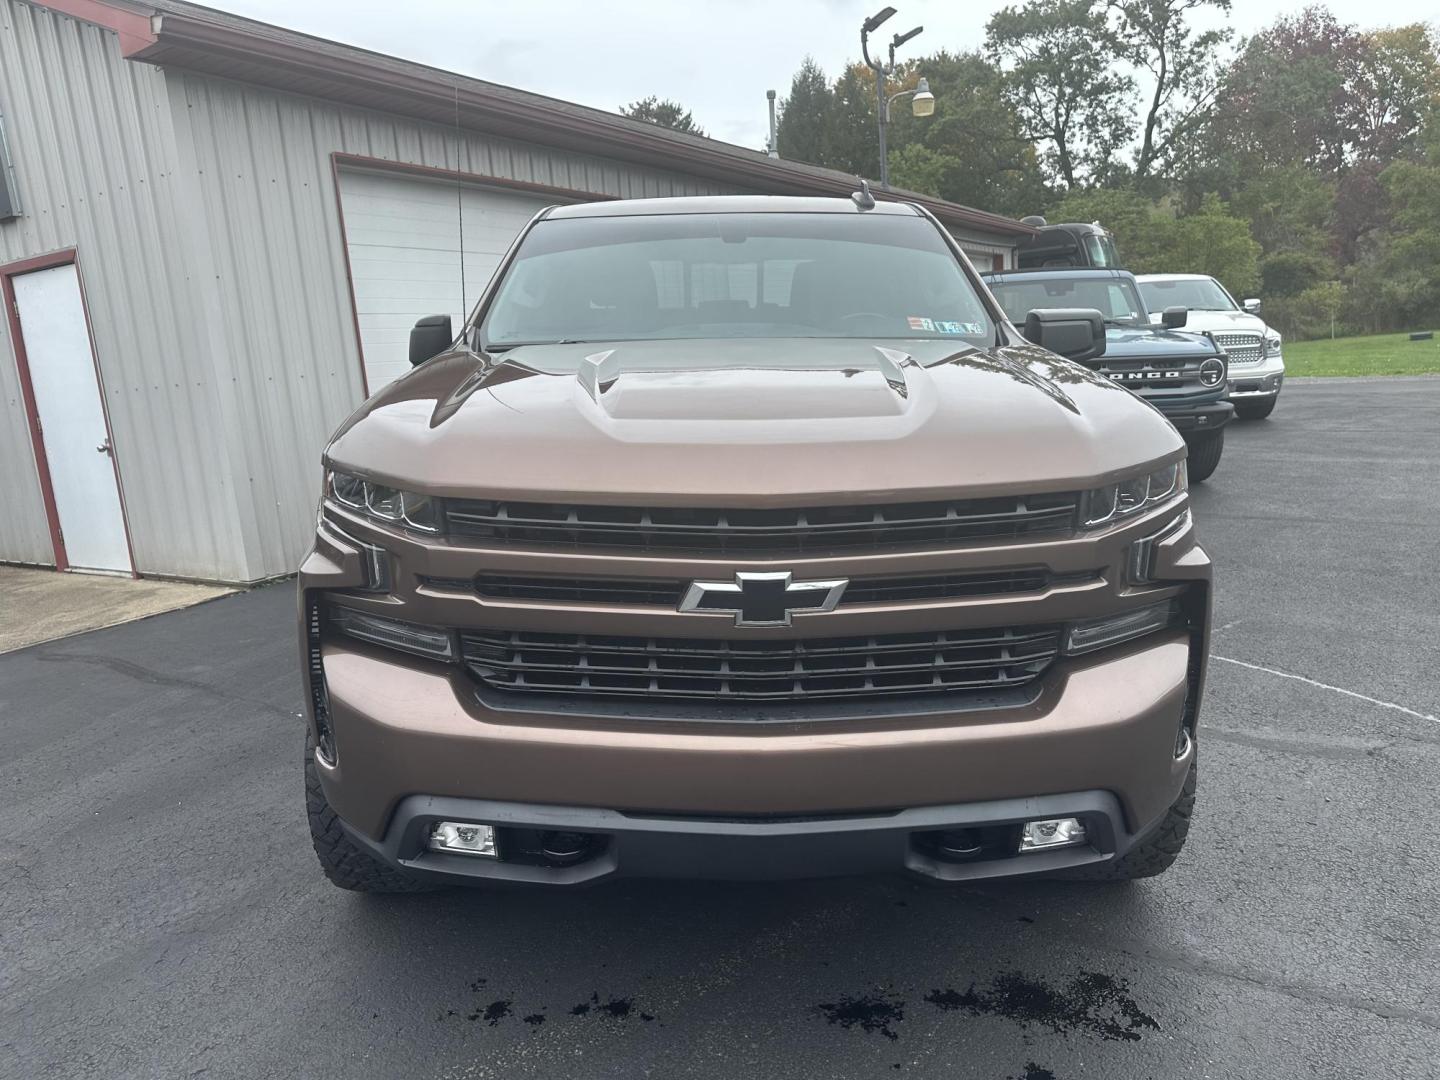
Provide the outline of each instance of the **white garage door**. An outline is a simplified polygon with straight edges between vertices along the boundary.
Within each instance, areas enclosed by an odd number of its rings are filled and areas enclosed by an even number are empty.
[[[371,393],[408,370],[408,337],[417,318],[433,314],[450,314],[457,330],[516,235],[539,209],[557,200],[488,188],[466,187],[463,194],[465,296],[462,301],[457,196],[455,183],[358,170],[342,170],[340,180],[349,261],[368,387]]]

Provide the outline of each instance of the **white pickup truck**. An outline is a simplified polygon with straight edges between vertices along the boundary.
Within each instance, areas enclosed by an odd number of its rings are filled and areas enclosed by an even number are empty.
[[[1149,274],[1136,277],[1151,320],[1157,322],[1167,307],[1187,307],[1186,332],[1210,333],[1228,356],[1229,377],[1232,387],[1229,397],[1240,419],[1262,419],[1270,415],[1276,404],[1284,378],[1281,335],[1259,318],[1260,300],[1248,299],[1240,305],[1218,281],[1206,275],[1184,274]]]

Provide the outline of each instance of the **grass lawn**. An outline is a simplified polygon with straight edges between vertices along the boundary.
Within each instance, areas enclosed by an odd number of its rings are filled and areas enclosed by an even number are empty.
[[[1283,353],[1287,376],[1356,376],[1440,373],[1440,329],[1437,336],[1427,341],[1410,341],[1407,333],[1292,342],[1284,342]]]

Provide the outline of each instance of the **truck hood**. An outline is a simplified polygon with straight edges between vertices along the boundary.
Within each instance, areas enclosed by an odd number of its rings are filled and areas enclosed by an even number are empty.
[[[1187,331],[1173,331],[1162,329],[1109,327],[1106,333],[1107,345],[1105,354],[1092,363],[1099,367],[1113,361],[1127,361],[1145,359],[1180,360],[1217,355],[1217,350],[1210,340],[1201,334]]]
[[[326,450],[327,464],[396,486],[440,495],[618,503],[771,505],[945,497],[1082,489],[1182,455],[1183,441],[1158,413],[1122,388],[1084,368],[1027,344],[986,351],[944,340],[747,339],[524,346],[491,358],[464,351],[435,358],[378,392],[348,420]]]
[[[1241,311],[1208,311],[1191,309],[1188,313],[1185,331],[1192,332],[1226,333],[1231,332],[1252,332],[1264,335],[1269,327],[1260,317]]]

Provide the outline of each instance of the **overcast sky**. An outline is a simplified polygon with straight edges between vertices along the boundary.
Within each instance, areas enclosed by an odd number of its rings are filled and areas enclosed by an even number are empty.
[[[859,23],[885,4],[879,0],[416,0],[380,5],[338,0],[213,0],[210,4],[238,14],[496,82],[609,110],[652,94],[681,101],[711,136],[759,149],[766,138],[766,90],[774,87],[783,99],[793,74],[808,53],[833,77],[848,59],[859,58]],[[990,13],[1006,4],[995,0],[891,0],[898,12],[884,28],[884,38],[922,23],[926,30],[899,55],[978,48]],[[1366,28],[1435,19],[1440,12],[1438,0],[1330,0],[1338,17]],[[1301,6],[1293,0],[1238,0],[1231,21],[1238,33],[1250,33]]]

